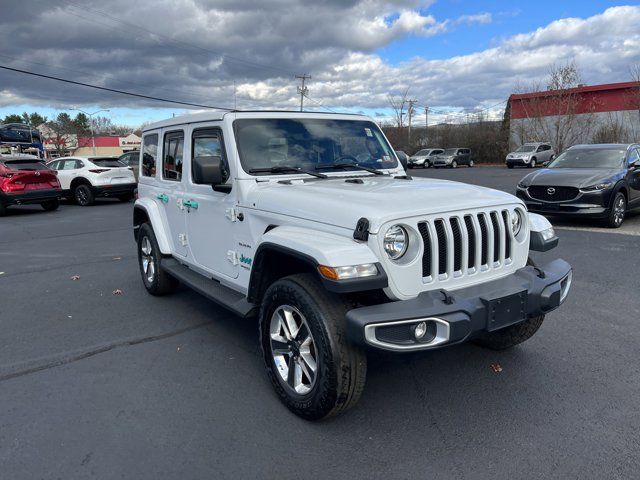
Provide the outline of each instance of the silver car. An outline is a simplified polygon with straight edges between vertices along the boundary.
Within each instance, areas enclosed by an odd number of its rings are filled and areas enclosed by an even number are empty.
[[[549,143],[545,142],[530,142],[524,144],[515,151],[508,154],[506,158],[506,164],[508,168],[512,168],[515,166],[524,166],[530,168],[534,168],[538,165],[544,164],[552,160],[555,156],[555,151]]]
[[[410,157],[408,164],[409,168],[419,167],[426,168],[431,167],[433,163],[433,157],[443,153],[443,149],[432,148],[430,149],[423,149],[419,151]]]

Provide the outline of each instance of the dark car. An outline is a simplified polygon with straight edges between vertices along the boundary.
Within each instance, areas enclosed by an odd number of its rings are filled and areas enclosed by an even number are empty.
[[[117,159],[123,163],[127,166],[133,169],[135,180],[138,181],[139,171],[139,165],[140,153],[139,149],[134,151],[126,152]]]
[[[7,206],[26,204],[40,204],[45,210],[50,211],[58,208],[61,189],[58,179],[55,173],[36,157],[28,155],[10,155],[8,156],[0,156],[0,216],[5,215]]]
[[[547,168],[525,176],[517,186],[517,196],[523,200],[530,211],[555,216],[577,216],[604,220],[613,229],[622,225],[626,211],[640,207],[640,144],[599,144],[597,145],[576,145],[565,151],[549,164]]]
[[[432,159],[432,165],[435,167],[447,167],[456,168],[460,165],[465,165],[472,167],[474,163],[471,157],[471,150],[467,148],[447,148],[443,152]]]
[[[41,139],[39,131],[29,125],[17,123],[9,123],[0,125],[0,142],[12,144],[31,144],[35,142],[41,142]]]

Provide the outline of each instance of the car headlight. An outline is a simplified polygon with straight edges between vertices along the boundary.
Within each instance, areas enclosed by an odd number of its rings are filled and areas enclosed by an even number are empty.
[[[521,182],[517,184],[517,187],[521,189],[525,189],[529,187],[523,182]]]
[[[604,190],[612,185],[611,183],[601,183],[599,184],[593,185],[581,188],[582,191],[587,192],[599,191]]]
[[[391,260],[396,260],[402,257],[408,249],[408,233],[401,225],[392,225],[386,232],[383,239],[383,248]]]
[[[514,237],[518,235],[522,227],[522,215],[519,210],[514,210],[513,214],[511,216],[511,224],[512,232]]]

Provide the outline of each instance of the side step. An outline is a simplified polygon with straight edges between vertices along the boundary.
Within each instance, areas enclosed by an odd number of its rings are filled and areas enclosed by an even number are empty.
[[[163,258],[161,261],[161,268],[184,284],[211,300],[232,311],[242,317],[250,317],[258,314],[258,309],[256,305],[247,301],[245,296],[227,287],[222,285],[217,281],[210,278],[206,277],[184,265],[172,258]]]

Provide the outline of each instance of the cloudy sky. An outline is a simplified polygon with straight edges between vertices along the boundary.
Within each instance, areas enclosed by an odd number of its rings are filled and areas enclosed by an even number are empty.
[[[429,122],[463,117],[463,112],[485,110],[491,115],[500,116],[506,99],[516,86],[541,81],[552,65],[575,61],[586,84],[630,81],[630,66],[640,63],[640,6],[603,1],[560,1],[364,0],[88,0],[3,0],[0,19],[0,65],[112,88],[179,101],[231,108],[298,108],[295,74],[310,74],[308,109],[362,112],[379,116],[390,115],[388,97],[408,90],[421,107],[417,121],[424,122],[424,105],[431,107]],[[114,122],[134,125],[189,111],[186,107],[139,99],[0,70],[0,116],[34,110],[51,116],[74,107],[89,111],[108,108]]]

